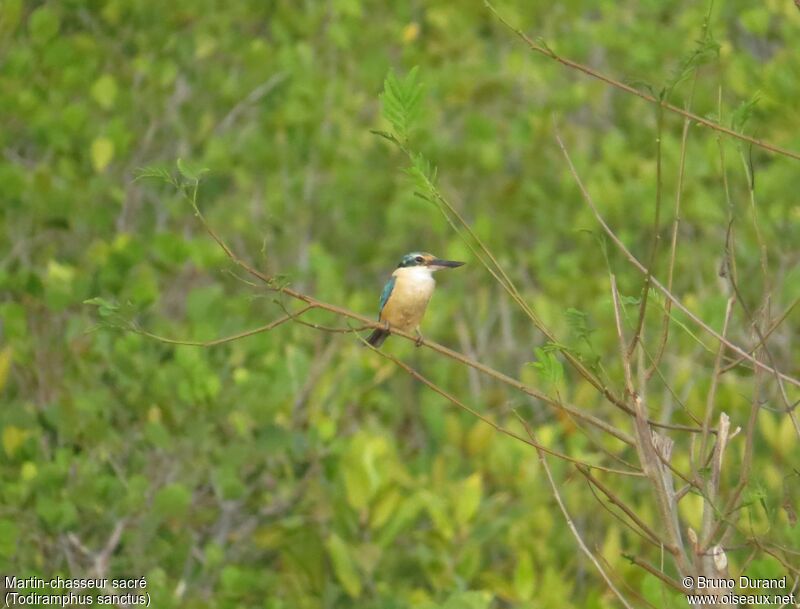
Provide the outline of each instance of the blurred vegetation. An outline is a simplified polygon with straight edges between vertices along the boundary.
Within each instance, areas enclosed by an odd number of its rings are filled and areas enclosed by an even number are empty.
[[[618,606],[605,584],[575,547],[533,450],[458,410],[346,334],[324,334],[296,324],[211,349],[169,345],[136,334],[96,326],[110,310],[82,304],[97,296],[152,332],[179,339],[208,340],[262,325],[283,313],[273,293],[242,281],[176,190],[161,181],[135,178],[142,167],[205,169],[198,200],[210,222],[252,264],[325,301],[373,316],[381,287],[402,254],[419,249],[470,263],[442,277],[423,328],[425,335],[618,424],[628,423],[551,350],[430,203],[417,197],[404,154],[370,131],[388,129],[379,94],[390,69],[402,80],[415,65],[424,93],[407,134],[409,146],[438,168],[438,185],[507,268],[529,303],[565,344],[599,367],[616,390],[622,388],[608,278],[609,265],[617,275],[632,325],[642,278],[602,239],[553,139],[555,119],[583,178],[609,224],[641,260],[648,259],[657,187],[657,108],[534,54],[480,3],[331,0],[326,2],[67,0],[52,2],[6,0],[0,4],[0,193],[0,397],[0,573],[85,577],[119,525],[123,531],[108,555],[108,575],[146,577],[154,606],[292,609],[324,607],[454,609]],[[717,2],[709,13],[703,2],[501,2],[497,11],[555,51],[645,90],[668,90],[671,103],[792,150],[800,150],[800,58],[796,43],[800,13],[791,1]],[[719,274],[730,218],[736,225],[734,251],[742,296],[749,311],[774,318],[800,297],[798,163],[693,126],[689,131],[673,292],[715,329],[721,329],[728,294]],[[798,439],[767,376],[751,480],[728,563],[754,576],[782,576],[798,555],[752,554],[751,538],[798,548]],[[471,405],[521,433],[514,409],[534,425],[539,441],[588,462],[603,460],[599,447],[568,418],[433,353],[395,337],[383,346]],[[661,608],[686,602],[624,556],[644,553],[642,540],[604,511],[568,463],[553,460],[551,466],[577,527],[626,593]],[[682,424],[702,419],[717,345],[675,310],[667,353],[650,395],[651,417]],[[664,115],[661,247],[669,243],[680,158],[682,119]],[[744,426],[753,394],[753,371],[742,365],[721,378],[716,400],[735,426]],[[800,373],[799,312],[796,308],[769,340],[779,370]],[[602,476],[649,522],[642,481]],[[739,345],[755,344],[748,318],[737,308],[728,336]],[[655,351],[662,318],[655,294],[644,337]],[[679,506],[686,523],[697,526],[700,497],[689,494]],[[737,464],[744,448],[737,438],[728,457]],[[688,469],[688,442],[674,465]],[[667,257],[653,271],[664,279]]]

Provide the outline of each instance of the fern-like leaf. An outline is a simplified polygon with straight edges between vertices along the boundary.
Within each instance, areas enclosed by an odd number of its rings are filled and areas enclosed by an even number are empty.
[[[410,131],[419,118],[421,109],[422,91],[422,85],[419,79],[419,68],[415,65],[403,79],[399,78],[393,70],[389,72],[384,82],[384,90],[381,96],[383,116],[392,126],[398,138],[407,141]]]

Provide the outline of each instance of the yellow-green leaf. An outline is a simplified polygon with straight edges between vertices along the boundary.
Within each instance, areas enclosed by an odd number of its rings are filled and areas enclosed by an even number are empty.
[[[470,455],[475,456],[486,454],[490,449],[496,434],[493,428],[482,421],[476,421],[467,435],[467,449]]]
[[[94,139],[91,145],[91,160],[94,170],[99,173],[103,171],[107,167],[114,157],[114,144],[108,137],[99,137]]]
[[[91,94],[94,99],[102,108],[107,109],[113,107],[117,92],[117,86],[113,77],[109,74],[105,74],[96,80],[91,89]]]
[[[0,4],[0,35],[9,34],[15,31],[21,21],[22,11],[22,4],[21,0],[8,0]]]
[[[361,580],[347,546],[343,540],[336,534],[332,534],[325,543],[335,574],[349,596],[353,598],[357,598],[361,595],[362,585]]]
[[[341,470],[344,480],[347,499],[349,504],[355,509],[360,511],[367,507],[381,487],[385,479],[384,471],[390,454],[390,447],[385,438],[368,436],[364,433],[354,436],[342,460]]]
[[[454,536],[454,532],[452,520],[446,509],[444,501],[437,495],[427,492],[423,495],[425,503],[425,507],[438,533],[442,535],[445,539],[450,539]]]
[[[10,346],[5,346],[0,353],[0,392],[4,389],[7,381],[12,359],[12,350]]]
[[[521,600],[530,600],[533,594],[534,588],[534,571],[532,558],[528,551],[522,550],[518,556],[518,561],[514,573],[514,590],[517,596]]]
[[[32,39],[39,43],[44,43],[55,37],[60,28],[60,20],[58,14],[51,8],[45,5],[38,8],[31,13],[28,23],[29,32]]]
[[[8,425],[3,429],[2,438],[3,447],[5,452],[8,457],[13,457],[29,435],[28,431],[17,427],[13,425]]]
[[[34,479],[37,475],[38,471],[37,467],[35,463],[31,461],[26,461],[22,466],[20,472],[20,476],[22,480],[27,481]]]
[[[783,417],[783,418],[778,427],[776,449],[787,457],[792,454],[793,454],[796,449],[796,443],[797,439],[795,435],[796,433],[791,417],[787,415]]]
[[[0,519],[0,557],[7,559],[13,556],[16,550],[19,534],[19,528],[17,524],[10,519],[5,519]]]
[[[359,463],[351,461],[347,461],[342,464],[342,473],[344,481],[347,499],[350,506],[359,511],[365,508],[368,504],[372,494],[371,491],[369,477]]]
[[[394,488],[392,488],[382,496],[376,503],[374,508],[371,513],[370,522],[371,529],[377,529],[384,525],[395,511],[402,497],[399,491]]]
[[[475,473],[465,480],[459,486],[459,490],[455,497],[455,518],[457,523],[461,526],[466,525],[473,517],[477,511],[482,497],[482,479],[480,473]]]
[[[76,268],[66,264],[62,264],[55,260],[52,259],[48,261],[47,270],[47,281],[64,284],[70,284],[74,280]]]
[[[453,593],[441,607],[444,609],[488,609],[492,601],[492,595],[486,591],[483,590],[479,591],[471,591],[457,592]]]

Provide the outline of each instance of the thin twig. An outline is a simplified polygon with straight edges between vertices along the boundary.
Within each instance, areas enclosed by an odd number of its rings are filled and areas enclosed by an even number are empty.
[[[457,398],[431,381],[412,367],[390,354],[375,348],[364,339],[359,337],[362,342],[372,350],[401,368],[414,378],[455,405],[481,420],[503,434],[534,447],[556,457],[583,467],[596,469],[620,475],[635,476],[643,476],[642,472],[634,470],[621,470],[587,463],[558,451],[546,447],[533,440],[529,440],[501,426],[489,418],[465,404]]]
[[[655,576],[666,584],[684,594],[686,593],[686,589],[680,583],[666,575],[662,570],[651,565],[635,556],[627,554],[623,556],[633,564],[645,570],[649,573]]]
[[[166,344],[203,347],[211,347],[241,339],[271,330],[290,320],[295,320],[299,316],[316,307],[313,305],[307,305],[295,313],[287,314],[270,323],[260,327],[232,335],[208,341],[193,341],[167,338],[144,330],[135,325],[130,328],[133,332]]]
[[[717,388],[719,380],[721,363],[724,355],[725,347],[723,343],[720,343],[713,370],[710,387],[707,396],[705,414],[703,421],[703,432],[701,442],[701,446],[699,454],[701,458],[705,458],[709,435],[707,431],[711,426],[711,420],[713,415]],[[732,313],[735,297],[731,297],[727,299],[726,309],[721,334],[724,338],[727,334],[728,328]]]
[[[542,392],[462,354],[437,343],[425,339],[421,340],[414,334],[391,328],[393,334],[427,347],[445,356],[460,362],[549,405],[563,410],[599,428],[629,445],[634,445],[632,436],[608,423],[601,418],[593,415],[578,407],[564,404]],[[190,198],[196,215],[206,231],[222,249],[231,261],[248,273],[264,282],[270,289],[310,305],[314,308],[328,311],[337,315],[361,322],[365,328],[374,328],[381,329],[385,327],[383,323],[335,305],[321,301],[277,282],[273,278],[253,267],[239,257],[211,227],[199,209],[194,198]]]
[[[605,485],[595,477],[582,465],[575,466],[581,474],[586,478],[589,483],[599,489],[611,502],[622,510],[639,528],[650,541],[656,545],[665,548],[673,554],[677,554],[677,548],[670,548],[663,542],[655,531],[640,518],[636,514],[625,502],[620,499]]]
[[[433,195],[429,196],[418,192],[414,195],[434,204],[453,229],[464,241],[475,256],[493,277],[500,284],[540,331],[554,344],[558,343],[555,336],[528,304],[519,292],[511,279],[489,249],[454,206],[444,197],[430,179],[423,175],[426,187]],[[633,412],[623,399],[619,397],[573,353],[567,349],[562,349],[561,353],[574,369],[608,400],[613,405],[632,416]],[[372,132],[393,143],[414,163],[414,156],[393,134],[380,131]],[[652,421],[648,422],[662,428],[691,432],[693,433],[701,431],[695,428]],[[469,237],[462,236],[462,227]]]
[[[651,103],[662,104],[664,109],[721,133],[752,144],[768,151],[794,159],[800,160],[800,153],[780,147],[770,143],[738,132],[713,121],[668,103],[663,102],[656,97],[617,80],[594,69],[567,58],[559,56],[548,47],[542,46],[531,39],[523,32],[511,24],[503,17],[497,11],[491,3],[485,0],[485,4],[498,20],[515,33],[534,51],[556,61],[569,68],[583,73],[620,90],[640,98]]]
[[[681,572],[687,572],[687,563],[682,547],[680,530],[677,515],[677,505],[669,472],[665,471],[664,464],[670,464],[671,443],[654,435],[648,424],[642,395],[644,391],[644,365],[640,363],[639,368],[641,386],[639,394],[634,388],[630,362],[631,354],[627,349],[621,321],[621,306],[615,277],[612,273],[610,278],[617,336],[621,361],[625,377],[626,395],[633,401],[635,413],[636,446],[642,468],[650,480],[654,492],[659,513],[669,541],[664,546],[670,548]],[[643,351],[639,351],[639,360],[643,362]],[[655,446],[655,439],[659,439],[660,447]]]
[[[642,287],[639,308],[638,320],[636,328],[627,350],[628,357],[633,353],[638,343],[643,330],[647,308],[647,304],[650,291],[650,285],[657,257],[658,247],[660,243],[660,223],[662,192],[662,147],[661,143],[663,128],[663,104],[659,104],[657,123],[656,148],[656,197],[650,251],[645,277]]]
[[[652,284],[681,311],[698,326],[719,341],[723,342],[727,347],[757,367],[774,374],[779,378],[800,388],[800,380],[792,377],[763,363],[748,353],[742,348],[723,337],[689,309],[670,291],[656,279],[652,277]],[[646,273],[647,269],[628,249],[620,239],[607,224],[597,208],[579,176],[558,132],[556,132],[556,139],[568,164],[569,169],[579,188],[585,201],[604,231],[629,262],[642,273]]]
[[[769,362],[769,366],[765,366],[766,370],[772,373],[776,380],[778,391],[797,436],[800,438],[800,422],[797,418],[783,382],[783,377],[777,370],[775,360],[768,345],[767,340],[760,328],[755,318],[744,301],[738,287],[735,273],[731,272],[727,274],[728,281],[736,296],[740,305],[757,336],[763,352]],[[734,257],[730,239],[732,231],[732,222],[728,227],[725,250],[726,256],[726,265],[730,268],[733,264]]]
[[[667,281],[666,288],[672,292],[677,249],[680,220],[681,202],[682,198],[688,135],[691,121],[685,117],[682,131],[679,163],[673,219]],[[662,332],[657,351],[652,364],[648,371],[648,379],[655,372],[664,354],[669,335],[671,301],[667,300],[664,304],[665,309],[662,326]],[[692,106],[698,73],[695,71],[687,105],[687,110]]]
[[[745,430],[745,441],[744,452],[739,470],[739,479],[736,486],[732,491],[722,511],[722,517],[716,523],[714,528],[708,535],[709,544],[720,534],[721,543],[725,542],[726,535],[733,525],[731,518],[740,506],[741,494],[749,482],[754,450],[754,445],[756,426],[760,405],[760,398],[763,371],[756,369],[754,376],[754,384],[749,415]]]
[[[619,294],[617,288],[615,275],[611,274],[610,278],[612,297],[612,301],[614,309],[615,324],[620,352],[621,363],[623,367],[625,382],[625,387],[627,395],[632,398],[635,395],[630,364],[630,354],[626,351],[625,342],[621,319],[621,308]]]
[[[617,588],[607,574],[598,560],[592,553],[587,546],[576,527],[563,501],[556,485],[549,466],[546,460],[545,452],[537,447],[538,458],[545,472],[554,497],[564,517],[568,527],[575,538],[581,550],[592,563],[615,595],[627,609],[633,609]],[[535,436],[532,430],[525,420],[519,417],[529,436],[532,442],[536,442]]]
[[[767,330],[763,332],[764,341],[782,324],[793,310],[800,302],[800,297],[798,297],[785,309],[783,313],[772,322]],[[740,357],[726,365],[721,369],[720,374],[724,374],[742,363],[747,358]],[[747,351],[750,356],[764,343],[760,338],[754,346]]]

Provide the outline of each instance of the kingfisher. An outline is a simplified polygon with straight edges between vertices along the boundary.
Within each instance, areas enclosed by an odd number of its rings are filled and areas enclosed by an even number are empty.
[[[378,319],[385,324],[385,328],[375,329],[366,341],[375,348],[380,347],[391,332],[391,327],[407,332],[414,330],[417,336],[417,346],[421,345],[422,337],[419,326],[435,287],[434,272],[444,269],[459,267],[466,263],[441,259],[429,253],[423,252],[412,252],[404,256],[383,289],[380,299]]]

